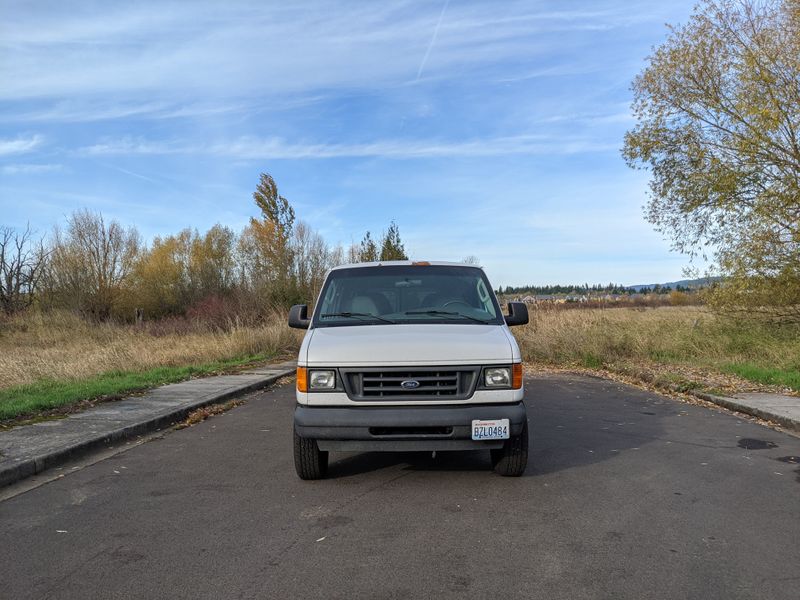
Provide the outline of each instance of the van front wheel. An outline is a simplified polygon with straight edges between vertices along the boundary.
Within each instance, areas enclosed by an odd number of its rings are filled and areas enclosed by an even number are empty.
[[[517,477],[522,475],[526,469],[528,456],[528,426],[526,421],[520,434],[512,437],[505,442],[502,448],[490,450],[493,469],[500,475],[510,477]]]
[[[328,452],[320,450],[315,439],[301,437],[295,429],[294,434],[294,461],[297,474],[302,480],[315,480],[324,478],[327,471],[328,463]]]

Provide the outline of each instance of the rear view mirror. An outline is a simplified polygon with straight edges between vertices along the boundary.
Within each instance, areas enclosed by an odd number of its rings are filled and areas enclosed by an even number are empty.
[[[289,313],[288,323],[291,328],[308,329],[311,320],[308,317],[308,305],[293,305],[290,310]]]
[[[507,325],[510,326],[523,325],[529,323],[529,318],[527,306],[524,302],[508,302],[508,308],[509,314],[504,317]]]

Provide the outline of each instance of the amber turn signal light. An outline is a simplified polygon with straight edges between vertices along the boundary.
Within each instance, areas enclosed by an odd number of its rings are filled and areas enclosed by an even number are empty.
[[[297,367],[296,372],[296,382],[297,390],[301,392],[307,392],[308,390],[307,367]]]
[[[521,389],[523,380],[523,372],[522,363],[514,363],[512,366],[512,389]]]

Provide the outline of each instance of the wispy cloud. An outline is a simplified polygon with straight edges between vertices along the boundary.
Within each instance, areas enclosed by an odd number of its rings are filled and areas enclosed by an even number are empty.
[[[191,19],[187,21],[187,6],[179,2],[160,2],[157,9],[139,4],[105,4],[101,10],[76,10],[73,5],[55,2],[27,12],[9,11],[0,43],[0,52],[15,58],[0,63],[0,99],[86,97],[98,94],[124,94],[142,99],[155,96],[188,100],[201,94],[218,98],[247,97],[259,92],[273,95],[334,88],[376,88],[388,83],[412,82],[423,74],[452,78],[527,52],[548,52],[547,36],[628,26],[640,11],[619,9],[546,11],[536,4],[508,1],[500,11],[495,3],[446,4],[439,10],[424,2],[384,3],[344,3],[331,10],[327,2],[315,1],[284,4],[230,2],[196,2],[191,5]],[[436,12],[438,16],[432,38],[429,27]],[[436,60],[429,60],[435,44]]]
[[[170,143],[161,141],[150,141],[126,137],[115,140],[108,140],[95,144],[77,149],[76,154],[81,155],[95,156],[118,155],[159,155],[179,153],[189,153],[189,147],[180,147]]]
[[[124,138],[119,140],[109,140],[79,149],[79,154],[93,156],[132,155],[202,154],[241,159],[306,159],[361,158],[371,157],[393,159],[461,157],[487,157],[492,156],[536,154],[571,154],[617,150],[619,145],[583,138],[557,138],[541,135],[519,135],[515,136],[457,141],[431,140],[381,140],[373,142],[342,144],[304,143],[291,143],[279,138],[242,137],[231,141],[218,142],[202,145],[179,142],[157,142],[139,139]]]
[[[583,112],[564,114],[552,114],[538,120],[539,123],[548,124],[560,123],[597,125],[604,124],[627,124],[636,120],[627,108],[613,112],[597,113],[587,112]]]
[[[0,156],[5,156],[23,154],[31,152],[41,145],[45,141],[42,135],[33,135],[31,136],[21,136],[11,139],[0,139]]]
[[[498,83],[513,83],[520,82],[547,77],[555,77],[581,75],[600,71],[604,66],[598,65],[594,65],[583,59],[580,63],[568,65],[563,65],[559,64],[546,67],[527,72],[515,74],[511,76],[502,77],[497,80]]]
[[[136,118],[158,120],[221,116],[249,108],[243,103],[189,103],[179,104],[164,102],[115,102],[79,99],[79,100],[60,101],[33,108],[26,106],[16,111],[7,110],[0,114],[0,122],[57,122],[61,123],[88,122]]]
[[[54,172],[58,172],[63,170],[63,165],[60,164],[24,163],[22,164],[12,164],[1,166],[0,171],[4,174],[8,175],[27,174],[38,174]]]

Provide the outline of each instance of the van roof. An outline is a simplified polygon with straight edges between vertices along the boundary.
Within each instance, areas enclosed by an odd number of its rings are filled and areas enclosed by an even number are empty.
[[[371,267],[390,266],[410,266],[414,265],[423,266],[450,266],[469,267],[482,269],[482,267],[476,265],[472,265],[460,262],[436,261],[417,261],[405,260],[399,261],[395,260],[393,261],[365,262],[340,265],[332,268],[331,271],[340,269],[359,268]]]

